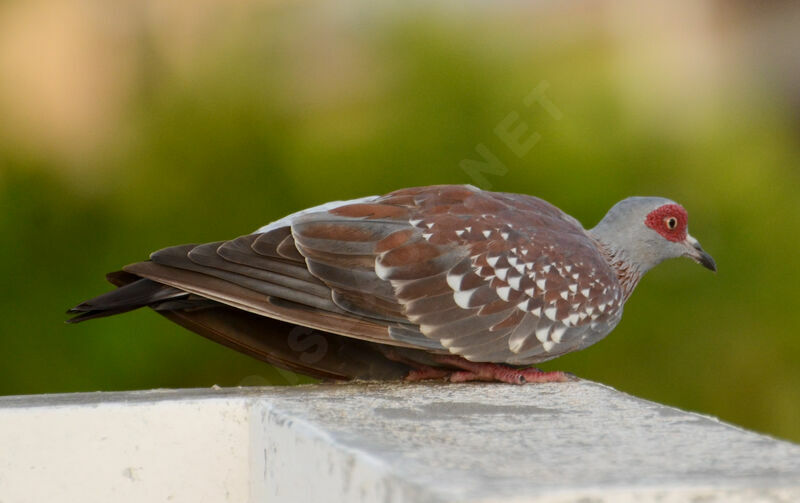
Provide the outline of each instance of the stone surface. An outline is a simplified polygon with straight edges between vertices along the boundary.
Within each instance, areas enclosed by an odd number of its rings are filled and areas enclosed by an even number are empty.
[[[370,501],[404,502],[731,501],[800,501],[800,446],[736,428],[708,417],[637,399],[596,383],[582,382],[519,386],[496,384],[376,384],[320,385],[285,388],[257,388],[103,393],[0,398],[0,503],[52,501]]]

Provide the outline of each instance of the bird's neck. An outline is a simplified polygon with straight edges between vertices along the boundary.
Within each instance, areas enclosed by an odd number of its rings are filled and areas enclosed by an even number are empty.
[[[616,247],[600,239],[596,236],[593,236],[599,250],[604,258],[611,268],[616,274],[623,291],[623,303],[627,301],[642,277],[643,273],[630,258],[628,254],[622,248]]]

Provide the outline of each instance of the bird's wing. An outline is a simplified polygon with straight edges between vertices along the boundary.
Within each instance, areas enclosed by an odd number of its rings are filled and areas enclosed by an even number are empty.
[[[621,291],[618,280],[580,224],[550,204],[533,197],[485,192],[471,187],[441,186],[400,190],[369,202],[352,204],[302,216],[292,223],[292,237],[310,272],[332,289],[334,302],[345,311],[390,320],[402,317],[417,326],[420,332],[452,352],[474,361],[503,361],[517,365],[546,360],[590,344],[613,329],[621,315]]]
[[[342,335],[390,345],[458,354],[472,360],[524,364],[545,360],[590,344],[613,328],[622,312],[619,282],[588,235],[576,221],[548,203],[532,197],[481,191],[470,186],[436,186],[401,190],[383,196],[296,215],[283,226],[271,226],[258,233],[223,242],[167,248],[151,255],[151,261],[126,266],[125,271],[257,314]]]

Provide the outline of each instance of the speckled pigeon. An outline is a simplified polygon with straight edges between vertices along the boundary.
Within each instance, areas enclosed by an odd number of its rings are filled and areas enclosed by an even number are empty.
[[[184,327],[217,342],[277,366],[327,380],[447,378],[451,381],[490,380],[514,383],[560,381],[568,378],[563,372],[543,372],[527,366],[585,348],[606,336],[620,322],[623,306],[644,273],[667,258],[686,256],[715,272],[715,262],[687,232],[687,211],[672,200],[653,197],[632,197],[615,204],[595,228],[586,231],[578,221],[542,199],[525,195],[484,191],[471,186],[440,185],[405,189],[380,196],[330,203],[295,213],[236,239],[205,244],[173,246],[153,253],[148,261],[135,263],[107,276],[119,288],[71,308],[73,323],[147,306]]]

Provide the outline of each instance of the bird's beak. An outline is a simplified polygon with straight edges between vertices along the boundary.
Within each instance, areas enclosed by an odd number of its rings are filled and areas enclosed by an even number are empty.
[[[714,260],[708,253],[704,251],[698,240],[688,234],[684,244],[687,249],[685,255],[704,267],[714,272],[718,271]]]

